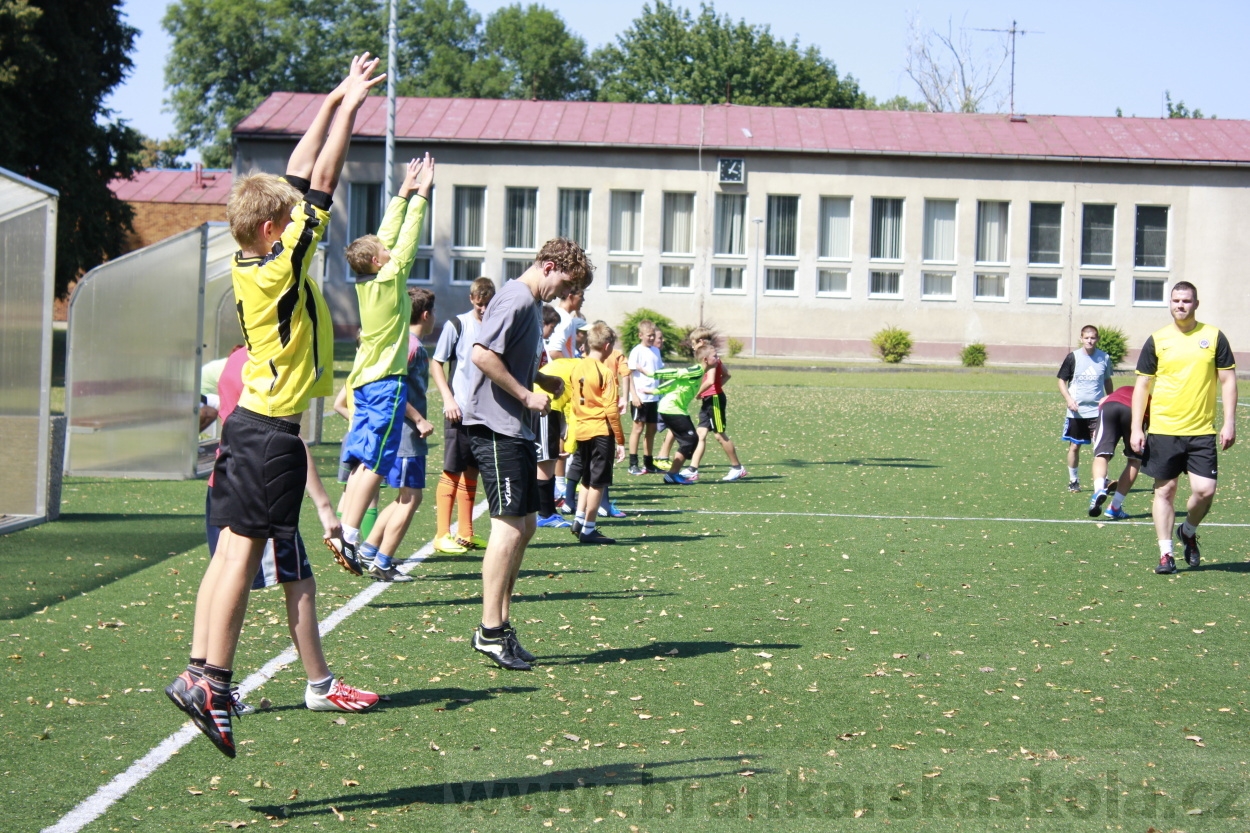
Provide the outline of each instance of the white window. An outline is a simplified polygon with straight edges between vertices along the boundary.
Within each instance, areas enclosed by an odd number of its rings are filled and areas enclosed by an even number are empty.
[[[796,270],[788,268],[766,268],[765,273],[765,293],[794,294],[796,290]]]
[[[1134,283],[1134,304],[1138,305],[1157,306],[1165,306],[1165,289],[1166,281],[1162,279],[1153,279],[1135,278]]]
[[[585,189],[560,189],[558,211],[558,235],[576,242],[584,249],[589,248],[589,219],[590,191]]]
[[[1027,296],[1029,301],[1034,302],[1057,303],[1059,299],[1060,278],[1056,276],[1038,275],[1030,275],[1027,280]]]
[[[844,270],[826,269],[819,269],[818,276],[817,295],[831,297],[849,297],[849,287],[848,272]]]
[[[661,268],[661,290],[689,291],[691,287],[691,267],[686,265],[663,264]]]
[[[694,194],[665,192],[663,196],[662,254],[693,254],[693,246]]]
[[[712,288],[714,292],[739,293],[743,292],[743,277],[744,269],[740,266],[716,266],[713,270],[713,283]]]
[[[869,297],[901,298],[901,272],[895,271],[879,271],[873,270],[870,274]]]
[[[953,200],[935,200],[925,199],[924,219],[923,259],[928,262],[953,263],[956,259],[956,212],[957,202]]]
[[[1113,304],[1113,279],[1101,276],[1081,276],[1080,281],[1080,299],[1082,303],[1099,304]]]
[[[1168,218],[1169,209],[1165,206],[1137,206],[1135,244],[1135,268],[1167,268]]]
[[[1008,279],[1005,274],[985,273],[977,273],[974,277],[974,298],[978,300],[1007,301],[1007,283]]]
[[[1008,259],[1008,251],[1009,203],[1001,201],[978,201],[976,261],[980,263],[1006,263]]]
[[[932,300],[955,300],[955,277],[953,273],[947,272],[931,272],[927,271],[922,274],[922,298]]]
[[[870,258],[882,260],[902,260],[901,242],[902,238],[903,200],[899,198],[874,198],[872,200],[872,208],[870,244]]]
[[[503,272],[505,281],[512,280],[520,277],[529,267],[532,263],[532,261],[516,259],[505,259],[503,262]]]
[[[406,282],[413,284],[426,284],[432,282],[431,271],[431,259],[427,257],[418,257],[414,261]]]
[[[1029,264],[1059,264],[1061,260],[1062,218],[1062,203],[1030,203]]]
[[[1105,205],[1085,204],[1083,208],[1082,224],[1081,265],[1086,266],[1113,266],[1115,211],[1115,205]]]
[[[609,250],[615,252],[641,253],[641,225],[642,191],[612,191],[610,199],[610,231]]]
[[[453,229],[453,246],[459,248],[483,248],[485,239],[484,228],[484,216],[486,191],[485,187],[469,186],[455,186]]]
[[[769,195],[767,199],[766,242],[766,255],[770,257],[796,257],[798,237],[798,210],[799,196]]]
[[[823,259],[849,260],[851,256],[851,199],[844,197],[820,197],[820,223],[818,256]]]
[[[469,283],[482,275],[484,261],[479,258],[453,258],[452,263],[452,281],[456,283]]]
[[[716,220],[714,240],[714,252],[719,255],[735,255],[740,256],[746,254],[745,236],[746,232],[746,194],[718,193],[716,197]]]
[[[536,250],[536,224],[538,191],[532,188],[507,188],[505,195],[505,248],[513,249]]]
[[[639,265],[635,263],[610,263],[608,271],[608,289],[639,290]]]

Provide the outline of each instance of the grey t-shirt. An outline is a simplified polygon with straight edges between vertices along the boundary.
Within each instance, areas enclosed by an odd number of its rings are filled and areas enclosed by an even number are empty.
[[[446,322],[436,345],[433,360],[442,364],[447,363],[451,358],[455,357],[454,370],[449,381],[454,397],[462,410],[468,396],[468,376],[472,363],[471,358],[472,350],[480,325],[473,310],[456,316],[461,324],[461,332],[457,334],[455,323],[450,319]]]
[[[520,279],[506,283],[487,308],[474,342],[499,355],[511,375],[526,389],[532,388],[537,370],[541,336],[541,302]],[[468,371],[468,397],[461,403],[464,425],[484,425],[499,434],[527,439],[534,439],[528,412],[523,403],[494,385],[477,366],[470,361]]]

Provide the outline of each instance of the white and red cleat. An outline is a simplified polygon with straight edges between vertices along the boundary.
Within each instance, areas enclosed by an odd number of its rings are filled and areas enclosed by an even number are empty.
[[[316,693],[311,687],[306,688],[305,702],[308,709],[319,711],[331,711],[354,712],[366,711],[376,705],[380,698],[377,694],[355,688],[336,678],[333,682],[329,691],[324,695]]]

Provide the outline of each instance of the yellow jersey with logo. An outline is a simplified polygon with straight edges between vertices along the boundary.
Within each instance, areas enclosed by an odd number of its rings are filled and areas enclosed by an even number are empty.
[[[1157,331],[1148,338],[1142,348],[1136,368],[1137,375],[1155,378],[1150,408],[1150,433],[1173,436],[1202,436],[1216,433],[1214,422],[1218,371],[1235,369],[1235,360],[1227,339],[1218,328],[1198,322],[1187,334],[1171,324]]]
[[[248,359],[243,369],[243,390],[238,406],[268,417],[296,416],[306,410],[311,398],[333,394],[333,325],[326,302],[308,272],[316,247],[325,232],[329,218],[329,196],[312,190],[292,212],[292,220],[266,257],[246,257],[237,252],[231,273],[238,317],[248,349]]]

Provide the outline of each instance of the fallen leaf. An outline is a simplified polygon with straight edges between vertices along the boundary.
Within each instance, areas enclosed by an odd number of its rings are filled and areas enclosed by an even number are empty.
[[[754,654],[755,656],[763,658],[772,658],[774,654],[767,652],[762,651]]]
[[[194,796],[202,795],[204,793],[197,789],[192,788],[188,788],[188,793]]]
[[[564,733],[563,737],[573,742],[578,742],[582,739],[580,737],[574,734],[568,733]]]
[[[338,819],[340,821],[346,821],[345,816],[332,805],[328,808]]]
[[[346,719],[342,717],[338,717],[332,722],[336,725],[346,725],[347,723]]]

